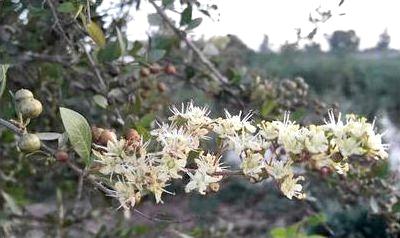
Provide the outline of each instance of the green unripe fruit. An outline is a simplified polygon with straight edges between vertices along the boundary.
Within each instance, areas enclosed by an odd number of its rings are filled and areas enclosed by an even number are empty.
[[[34,97],[33,93],[29,90],[25,89],[22,89],[18,90],[15,94],[14,99],[15,97],[16,102],[20,102],[27,99],[33,99]]]
[[[26,99],[22,101],[17,104],[17,108],[18,112],[20,112],[23,118],[35,118],[39,116],[42,112],[43,109],[42,106],[41,102],[33,98],[29,98],[31,99]]]
[[[41,145],[41,142],[38,136],[34,134],[24,134],[20,139],[18,143],[18,147],[19,147],[21,151],[27,153],[34,152],[40,149]]]

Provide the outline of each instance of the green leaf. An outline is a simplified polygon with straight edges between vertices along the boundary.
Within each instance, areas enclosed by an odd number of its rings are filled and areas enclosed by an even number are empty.
[[[17,215],[22,215],[22,211],[20,207],[19,207],[15,201],[10,195],[3,191],[1,191],[3,197],[6,203],[12,212]]]
[[[211,17],[210,13],[209,12],[209,11],[201,9],[199,9],[200,12],[209,17]]]
[[[140,96],[139,95],[138,93],[135,98],[135,103],[133,105],[132,109],[135,114],[136,114],[140,113],[142,106],[142,101]]]
[[[117,37],[120,50],[120,53],[123,57],[125,54],[126,48],[125,39],[124,39],[122,34],[119,28],[116,28],[117,33]]]
[[[97,94],[98,95],[94,95],[93,98],[94,102],[99,106],[102,108],[106,109],[108,106],[109,105],[107,100],[104,96]]]
[[[279,228],[274,228],[270,233],[271,237],[276,238],[285,238],[287,237],[286,233],[286,229],[281,227],[277,227]]]
[[[320,213],[318,214],[312,215],[305,219],[307,220],[305,220],[308,224],[308,225],[312,226],[316,226],[326,222],[327,220],[326,216],[325,215],[325,214]]]
[[[98,25],[93,21],[89,20],[89,21],[86,25],[86,29],[89,35],[96,44],[102,48],[106,45],[106,39],[104,34],[103,31],[99,25]]]
[[[186,29],[186,30],[190,30],[194,29],[199,26],[202,22],[202,18],[196,18],[192,20],[188,25]]]
[[[188,7],[184,9],[184,10],[181,14],[180,25],[183,26],[189,24],[192,20],[192,6],[190,5],[188,5]]]
[[[398,202],[392,206],[392,211],[395,213],[400,213],[400,202]]]
[[[1,97],[4,92],[6,85],[6,74],[8,70],[9,66],[10,65],[0,65],[0,99]]]
[[[118,42],[108,42],[105,47],[100,50],[97,55],[98,60],[101,62],[109,62],[118,59],[121,55],[121,50]]]
[[[151,113],[147,113],[149,114],[144,115],[140,120],[138,124],[143,127],[146,128],[150,128],[151,123],[154,121],[155,117],[155,115]]]
[[[167,7],[173,4],[174,2],[174,0],[162,0],[162,5],[165,7]]]
[[[76,9],[73,3],[71,2],[65,2],[61,4],[60,4],[57,9],[59,12],[66,13],[71,13],[76,11]]]
[[[137,56],[138,52],[142,49],[143,45],[140,41],[134,41],[132,49],[129,52],[129,54],[133,56]]]
[[[61,118],[69,139],[75,152],[85,161],[86,165],[89,165],[91,161],[90,156],[91,152],[92,136],[90,127],[86,119],[80,114],[70,109],[61,107],[60,110]]]
[[[274,109],[276,108],[277,104],[274,100],[266,100],[261,107],[261,108],[260,112],[263,117],[265,117],[269,115],[273,110]]]
[[[158,49],[154,49],[149,52],[148,59],[151,62],[155,62],[161,59],[165,56],[166,52],[166,50]]]

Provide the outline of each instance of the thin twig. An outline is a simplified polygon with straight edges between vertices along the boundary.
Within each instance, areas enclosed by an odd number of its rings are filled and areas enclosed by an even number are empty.
[[[67,35],[62,26],[58,17],[57,12],[53,4],[52,0],[47,0],[47,2],[49,6],[51,11],[54,18],[55,24],[67,42],[71,47],[73,47],[73,43],[72,42]]]
[[[98,67],[90,54],[90,53],[83,44],[79,43],[80,47],[84,50],[87,57],[89,61],[90,65],[94,71],[96,76],[99,81],[101,89],[101,91],[106,92],[107,88],[107,86],[104,79],[103,78],[100,71],[99,71]]]
[[[155,0],[149,0],[149,2],[153,5],[157,12],[165,22],[175,33],[180,39],[184,41],[187,45],[195,54],[204,65],[208,68],[211,73],[211,78],[216,81],[223,84],[228,84],[228,81],[219,71],[213,64],[201,51],[191,40],[187,38],[185,33],[178,29],[171,20],[166,14],[162,8],[157,5],[154,1]]]
[[[13,124],[9,122],[8,121],[1,118],[0,119],[0,125],[1,125],[7,128],[15,133],[15,134],[20,135],[23,133],[23,130],[19,128]]]

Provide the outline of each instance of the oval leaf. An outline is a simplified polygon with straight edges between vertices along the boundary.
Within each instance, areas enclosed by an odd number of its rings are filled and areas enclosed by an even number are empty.
[[[192,20],[188,25],[186,29],[187,30],[191,30],[199,26],[202,22],[202,18],[196,18]]]
[[[87,31],[89,35],[98,46],[103,47],[106,45],[106,40],[103,32],[101,28],[94,22],[93,21],[89,21],[89,22],[86,26]]]
[[[59,12],[66,13],[71,13],[75,11],[75,7],[73,3],[71,2],[63,2],[65,3],[61,3],[58,7],[57,9]]]
[[[108,102],[106,98],[104,96],[97,94],[98,95],[94,95],[93,98],[94,102],[99,106],[102,108],[106,109],[108,106]]]
[[[192,20],[192,6],[190,4],[186,7],[188,8],[185,8],[181,14],[180,25],[183,26],[189,24]]]
[[[61,118],[69,139],[71,143],[73,148],[80,157],[85,161],[86,165],[89,165],[90,161],[91,146],[92,140],[92,136],[90,127],[86,119],[80,114],[70,109],[61,107],[60,110]]]

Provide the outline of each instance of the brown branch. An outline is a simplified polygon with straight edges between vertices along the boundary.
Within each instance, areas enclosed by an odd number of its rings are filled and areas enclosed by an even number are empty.
[[[49,6],[51,11],[54,18],[55,24],[62,35],[67,42],[71,47],[73,47],[73,43],[72,42],[67,35],[62,26],[58,17],[57,12],[52,1],[53,0],[47,0],[47,2]]]
[[[23,130],[19,128],[10,122],[1,118],[0,119],[0,125],[1,125],[7,128],[12,131],[16,134],[18,135],[22,135],[23,131]]]
[[[174,32],[179,38],[187,44],[187,45],[194,53],[199,59],[208,69],[211,73],[210,75],[213,80],[223,84],[228,84],[228,82],[227,78],[222,75],[219,71],[213,64],[201,51],[191,40],[187,38],[185,33],[178,29],[171,20],[166,14],[162,8],[157,5],[154,1],[155,0],[149,0],[149,2],[153,5],[157,12],[165,22]]]
[[[63,65],[65,67],[69,67],[74,64],[74,60],[68,57],[64,57],[59,55],[54,55],[40,54],[32,52],[27,52],[20,57],[18,58],[18,62],[16,63],[23,63],[33,61],[42,61],[56,63]]]
[[[84,50],[87,57],[89,61],[91,67],[94,71],[96,76],[99,81],[102,93],[106,93],[107,89],[107,86],[104,79],[103,78],[99,69],[98,68],[98,67],[90,54],[90,53],[83,44],[79,44],[82,49]]]
[[[92,185],[101,191],[108,195],[113,195],[114,191],[110,189],[109,189],[100,182],[98,181],[96,177],[92,175],[88,175],[74,163],[70,160],[66,163],[70,169],[75,172],[78,176],[82,176],[88,180]],[[24,133],[22,130],[6,120],[0,118],[0,125],[10,130],[16,134],[20,136]],[[41,149],[46,152],[54,156],[58,152],[54,149],[45,144],[45,143],[41,142]]]

